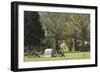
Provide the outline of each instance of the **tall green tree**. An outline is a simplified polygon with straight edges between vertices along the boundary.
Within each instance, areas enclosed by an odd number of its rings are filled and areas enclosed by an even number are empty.
[[[66,32],[68,32],[67,26],[68,24],[67,23],[69,19],[68,17],[69,15],[65,13],[61,13],[47,12],[41,12],[39,13],[40,15],[40,20],[43,25],[44,26],[45,26],[48,32],[48,36],[53,36],[55,39],[55,48],[57,51],[59,55],[60,53],[63,57],[63,52],[62,54],[60,50],[59,52],[60,48],[59,40],[63,40],[64,39],[65,41],[64,37],[65,39],[64,34],[66,34]]]
[[[30,50],[32,47],[33,46],[39,46],[42,38],[44,37],[44,31],[42,30],[42,26],[40,22],[39,21],[39,16],[37,12],[29,11],[24,11],[24,46],[29,48]]]

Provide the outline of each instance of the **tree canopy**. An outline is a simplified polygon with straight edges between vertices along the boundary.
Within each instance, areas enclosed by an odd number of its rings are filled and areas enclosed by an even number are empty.
[[[58,48],[57,45],[58,47],[58,42],[59,38],[61,40],[66,40],[69,45],[70,41],[71,43],[73,38],[76,39],[76,38],[80,39],[82,43],[82,47],[83,49],[85,48],[84,45],[85,45],[84,42],[88,40],[87,39],[89,40],[90,39],[89,35],[90,37],[90,16],[89,14],[75,13],[66,13],[52,12],[39,12],[40,18],[40,20],[41,24],[47,28],[48,34],[50,36],[55,36],[56,40],[56,48]],[[70,46],[72,46],[71,44]]]

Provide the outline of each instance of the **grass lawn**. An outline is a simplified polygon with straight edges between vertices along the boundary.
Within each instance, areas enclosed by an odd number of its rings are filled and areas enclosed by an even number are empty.
[[[40,58],[31,56],[32,57],[24,56],[24,60],[25,62],[36,61],[48,61],[61,60],[68,60],[81,59],[89,59],[90,57],[90,52],[73,52],[69,53],[65,53],[65,56],[63,57],[58,57],[60,56],[48,58],[43,56],[42,54]]]

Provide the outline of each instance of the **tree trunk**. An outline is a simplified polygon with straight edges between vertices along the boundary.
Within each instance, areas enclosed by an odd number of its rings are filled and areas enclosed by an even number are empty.
[[[72,47],[73,45],[72,49],[72,52],[76,51],[75,50],[75,39],[73,37],[72,41],[73,43]]]
[[[59,42],[59,37],[58,39],[59,35],[56,35],[55,39],[56,37],[56,51],[59,56],[64,56],[64,54],[63,50],[60,49]]]
[[[84,44],[85,40],[83,38],[82,40],[82,47],[81,51],[85,51],[85,42]]]
[[[57,35],[56,38],[56,49],[59,49],[58,37]]]

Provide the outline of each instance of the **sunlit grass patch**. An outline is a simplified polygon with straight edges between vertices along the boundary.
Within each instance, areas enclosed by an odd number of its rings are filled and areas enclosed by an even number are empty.
[[[81,59],[90,59],[90,52],[69,52],[71,53],[67,53],[63,54],[66,56],[59,57],[61,56],[53,57],[45,57],[44,55],[40,55],[40,59],[39,57],[29,56],[24,56],[24,60],[25,62],[36,61],[47,61],[60,60],[68,60]]]

